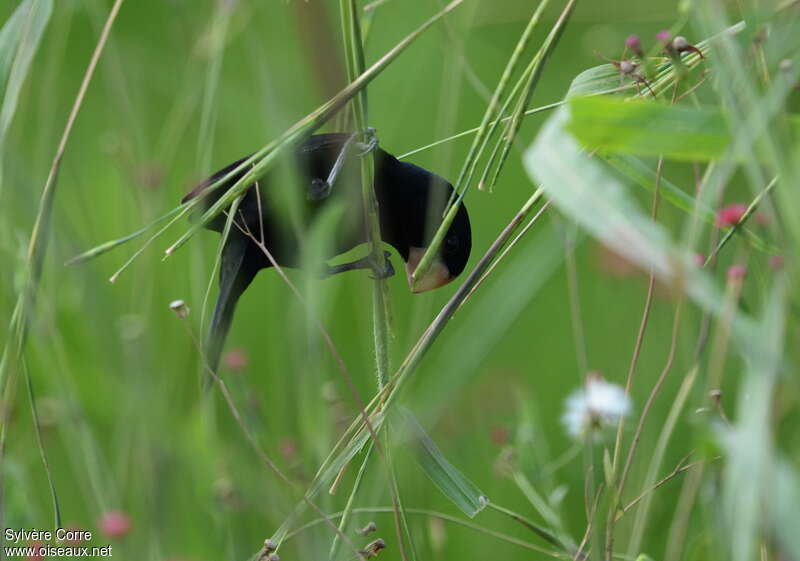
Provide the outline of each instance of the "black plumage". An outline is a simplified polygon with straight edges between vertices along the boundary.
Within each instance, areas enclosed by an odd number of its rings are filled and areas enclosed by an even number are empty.
[[[369,148],[355,141],[351,134],[336,133],[310,136],[296,146],[291,158],[284,158],[282,169],[269,172],[248,189],[240,204],[221,257],[220,289],[206,344],[207,361],[212,370],[216,371],[226,335],[230,327],[237,302],[260,269],[271,267],[271,262],[250,236],[260,239],[263,231],[264,244],[281,267],[298,267],[302,262],[302,252],[306,234],[316,218],[334,203],[341,210],[333,239],[328,240],[328,258],[341,254],[367,241],[361,192],[360,160]],[[379,210],[379,219],[382,240],[392,246],[406,263],[406,270],[409,280],[438,226],[453,190],[446,180],[416,165],[399,160],[376,146],[374,150],[374,188]],[[466,265],[471,250],[471,230],[466,208],[460,204],[454,221],[446,235],[437,258],[426,276],[417,283],[417,292],[442,286],[459,275]],[[244,174],[238,173],[209,193],[207,188],[247,159],[243,158],[222,169],[201,183],[183,198],[183,202],[203,196],[202,209],[208,208]],[[392,271],[379,270],[367,257],[351,263],[320,269],[328,275],[359,268],[372,268],[375,274],[389,275]],[[227,217],[222,213],[207,225],[208,229],[223,232]],[[295,205],[289,204],[287,194],[295,197]],[[292,192],[278,190],[294,185]]]

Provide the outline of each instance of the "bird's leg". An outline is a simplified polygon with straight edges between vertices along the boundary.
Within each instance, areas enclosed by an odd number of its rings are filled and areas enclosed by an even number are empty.
[[[344,165],[348,151],[358,135],[358,133],[353,133],[344,143],[330,172],[327,179],[315,178],[312,181],[308,193],[308,200],[317,201],[327,198],[330,194],[336,180]],[[370,127],[365,132],[366,138],[366,142],[354,142],[360,151],[358,155],[362,157],[375,150],[378,144],[378,140],[374,128]]]
[[[358,133],[354,133],[347,139],[342,147],[332,168],[326,180],[315,178],[312,180],[308,195],[309,200],[318,201],[328,197],[336,180],[344,165],[345,159],[349,148]]]
[[[367,256],[352,262],[333,266],[327,266],[326,270],[323,272],[322,277],[324,278],[348,271],[362,269],[369,269],[373,271],[373,279],[384,279],[392,276],[396,273],[389,259],[391,253],[385,250],[384,254],[385,260],[382,266],[376,263],[371,256]]]

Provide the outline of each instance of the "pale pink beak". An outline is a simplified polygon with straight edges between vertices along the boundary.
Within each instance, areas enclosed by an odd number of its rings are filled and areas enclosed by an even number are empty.
[[[439,260],[434,260],[425,276],[417,281],[416,286],[414,285],[413,274],[422,258],[427,248],[410,247],[408,260],[406,264],[407,280],[412,293],[419,293],[434,289],[445,285],[453,280],[447,267]]]

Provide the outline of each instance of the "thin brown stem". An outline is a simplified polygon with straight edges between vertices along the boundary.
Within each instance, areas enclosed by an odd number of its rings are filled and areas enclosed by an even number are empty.
[[[648,495],[681,473],[699,465],[706,463],[707,462],[703,460],[687,464],[684,462],[695,452],[692,452],[680,460],[673,471],[668,474],[654,484],[648,489],[644,491],[621,509],[622,511],[619,516],[620,517],[626,513],[635,506]]]
[[[633,460],[641,435],[645,422],[654,402],[660,391],[666,378],[673,366],[677,348],[677,340],[683,301],[683,297],[681,297],[674,314],[670,348],[667,361],[657,381],[650,394],[643,410],[632,441],[618,487],[617,496],[621,497]]]

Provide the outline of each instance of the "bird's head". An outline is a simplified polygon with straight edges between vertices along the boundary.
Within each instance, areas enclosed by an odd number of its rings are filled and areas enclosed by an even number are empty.
[[[382,152],[376,183],[376,193],[379,204],[382,238],[396,248],[405,261],[407,277],[412,292],[418,293],[444,286],[459,276],[466,266],[471,250],[471,227],[466,207],[461,203],[426,274],[414,284],[413,276],[440,225],[454,191],[450,183],[432,172],[408,162],[402,162],[387,154]]]
[[[425,275],[414,284],[413,275],[428,247],[410,246],[406,265],[407,279],[412,293],[419,293],[444,286],[459,276],[466,266],[471,250],[471,229],[467,212],[463,204],[459,204],[459,208],[453,222],[448,230],[434,259]]]

